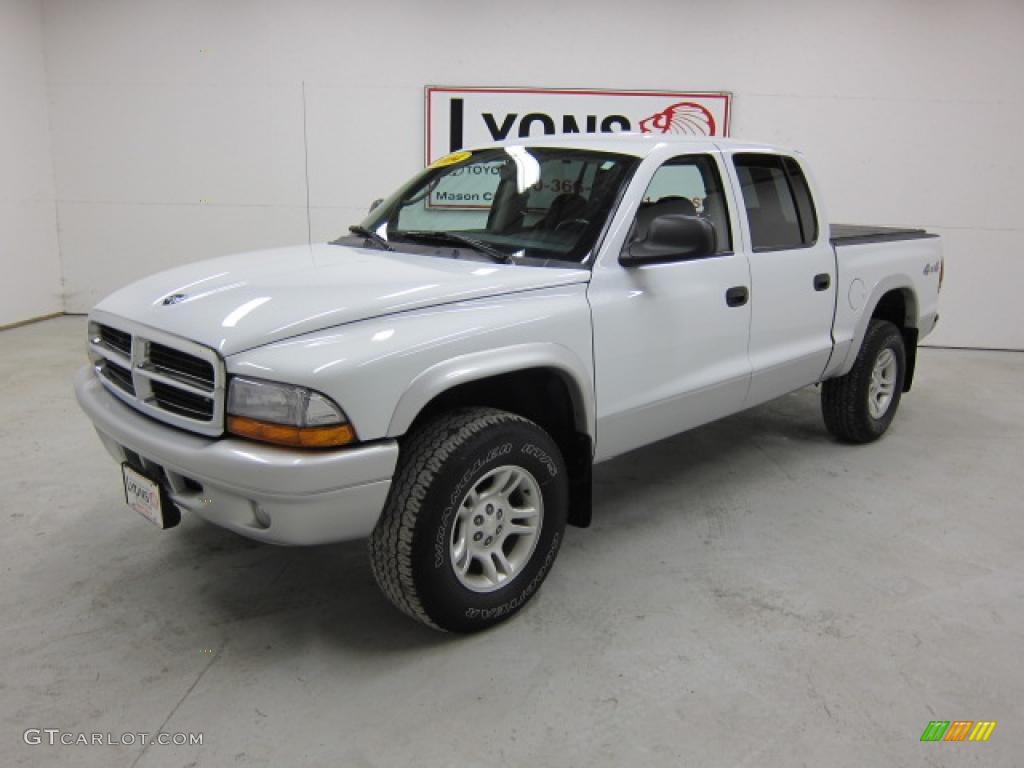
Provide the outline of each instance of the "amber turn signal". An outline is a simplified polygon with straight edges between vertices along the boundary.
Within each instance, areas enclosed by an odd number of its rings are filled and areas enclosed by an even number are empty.
[[[227,416],[227,431],[233,434],[259,441],[294,447],[313,448],[342,446],[355,442],[356,436],[350,424],[312,427],[300,427],[270,423],[239,416]]]

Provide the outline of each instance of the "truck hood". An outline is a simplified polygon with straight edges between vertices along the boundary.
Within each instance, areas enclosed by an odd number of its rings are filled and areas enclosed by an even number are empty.
[[[589,270],[507,265],[418,254],[373,250],[320,243],[232,255],[191,264],[153,275],[121,289],[101,301],[95,309],[205,344],[225,356],[294,336],[373,317],[451,302],[589,281]]]

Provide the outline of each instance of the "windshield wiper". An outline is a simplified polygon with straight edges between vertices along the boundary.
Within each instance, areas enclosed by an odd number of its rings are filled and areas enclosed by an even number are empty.
[[[405,231],[405,232],[396,233],[403,237],[413,240],[441,242],[445,242],[469,247],[487,255],[499,263],[512,263],[509,255],[486,243],[463,235],[445,231]]]
[[[387,240],[371,229],[358,225],[353,225],[348,228],[351,233],[365,238],[383,250],[388,251],[396,250],[391,246]]]

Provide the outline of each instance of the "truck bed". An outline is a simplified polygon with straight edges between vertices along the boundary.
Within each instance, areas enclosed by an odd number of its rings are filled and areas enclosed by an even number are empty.
[[[833,224],[830,228],[830,241],[836,255],[837,277],[837,301],[833,326],[834,354],[826,373],[826,377],[845,374],[855,360],[873,309],[886,293],[898,288],[902,296],[906,319],[918,332],[918,338],[924,338],[934,327],[937,314],[939,274],[942,262],[941,238],[922,229],[842,225]]]
[[[840,224],[830,224],[830,241],[834,246],[907,240],[938,237],[938,236],[923,229]]]

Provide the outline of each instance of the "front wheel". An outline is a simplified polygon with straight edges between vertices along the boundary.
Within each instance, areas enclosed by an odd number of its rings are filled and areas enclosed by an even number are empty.
[[[826,428],[839,439],[854,443],[866,443],[878,439],[888,428],[895,416],[903,388],[906,366],[906,353],[903,337],[899,329],[890,322],[873,318],[852,369],[846,375],[823,382],[821,393],[822,410]]]
[[[423,425],[406,438],[388,502],[370,538],[370,560],[377,583],[388,598],[407,615],[437,629],[466,632],[482,630],[514,614],[533,596],[547,575],[558,552],[566,523],[568,487],[565,465],[557,445],[543,429],[523,417],[490,408],[469,408],[452,411]]]

